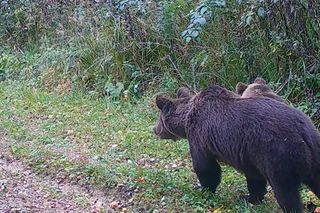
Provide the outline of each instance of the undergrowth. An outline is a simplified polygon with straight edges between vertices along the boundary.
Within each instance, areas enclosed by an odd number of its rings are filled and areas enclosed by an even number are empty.
[[[6,132],[11,139],[11,152],[14,157],[28,163],[36,172],[85,186],[101,187],[105,189],[108,195],[121,202],[123,207],[127,207],[134,212],[150,211],[187,212],[206,212],[214,207],[222,212],[279,212],[278,208],[271,192],[266,196],[266,200],[260,205],[253,206],[245,204],[239,197],[247,191],[244,177],[233,169],[227,166],[223,166],[223,173],[222,182],[215,194],[199,191],[196,175],[192,171],[191,160],[188,150],[188,143],[184,140],[176,142],[159,140],[153,135],[152,130],[157,114],[152,98],[146,98],[135,105],[128,103],[112,104],[107,107],[104,100],[95,100],[91,97],[80,92],[76,92],[65,95],[50,94],[45,91],[31,88],[23,85],[17,86],[12,83],[1,83],[0,88],[0,130]],[[303,201],[307,202],[314,198],[303,188]]]
[[[197,1],[154,1],[124,0],[107,2],[67,1],[63,2],[57,1],[33,1],[1,2],[0,15],[4,20],[0,25],[1,47],[0,54],[0,79],[28,80],[31,84],[46,87],[49,91],[56,90],[61,91],[80,90],[113,99],[137,99],[150,90],[175,90],[182,85],[188,86],[196,91],[212,84],[219,84],[233,90],[238,81],[249,82],[258,76],[263,77],[276,87],[280,95],[286,95],[291,102],[308,108],[309,116],[319,107],[319,44],[317,11],[318,7],[310,1],[283,2],[279,1],[251,1],[246,3],[241,1],[207,0]]]

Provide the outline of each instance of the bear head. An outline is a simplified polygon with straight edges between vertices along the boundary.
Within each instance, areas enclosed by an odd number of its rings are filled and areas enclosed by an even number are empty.
[[[160,95],[156,97],[156,104],[160,111],[159,117],[156,124],[154,128],[154,133],[162,139],[167,139],[178,140],[182,138],[186,138],[185,125],[185,118],[189,100],[192,96],[190,91],[188,88],[182,87],[177,92],[177,99],[172,99],[166,96]]]
[[[242,98],[261,97],[266,97],[274,99],[281,102],[285,102],[282,98],[274,93],[268,85],[267,85],[265,80],[261,78],[256,78],[253,83],[248,85],[241,82],[239,82],[236,86],[236,92],[239,96],[240,94]]]
[[[243,95],[248,96],[248,94],[245,94],[251,92],[249,93],[253,94],[251,95],[254,96],[256,91],[256,93],[261,90],[266,91],[266,90],[270,91],[271,90],[267,85],[265,80],[261,78],[257,77],[252,84],[247,84],[240,82],[236,85],[236,92],[237,94],[242,96]]]

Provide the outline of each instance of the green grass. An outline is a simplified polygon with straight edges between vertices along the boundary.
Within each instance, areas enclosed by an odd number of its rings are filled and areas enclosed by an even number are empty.
[[[5,131],[11,139],[11,150],[14,157],[28,163],[36,172],[56,178],[64,178],[73,183],[103,188],[111,198],[118,200],[132,212],[208,212],[214,206],[222,212],[280,212],[271,192],[268,193],[264,203],[256,206],[248,205],[238,198],[247,191],[244,176],[227,166],[223,166],[223,177],[216,193],[203,192],[197,189],[197,180],[195,175],[192,171],[191,161],[188,149],[188,143],[184,140],[176,142],[159,140],[153,135],[152,130],[157,114],[152,98],[146,97],[135,105],[128,103],[106,105],[103,100],[97,100],[81,93],[73,92],[66,95],[59,95],[28,87],[21,84],[1,82],[0,87],[0,130]],[[309,200],[307,193],[303,193],[304,203]],[[172,168],[173,164],[177,164],[177,168]]]

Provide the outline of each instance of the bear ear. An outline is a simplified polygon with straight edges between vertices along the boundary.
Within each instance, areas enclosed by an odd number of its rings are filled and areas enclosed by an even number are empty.
[[[248,85],[241,82],[239,82],[236,86],[236,92],[238,95],[242,95],[245,90],[247,89]]]
[[[162,95],[158,95],[156,98],[156,104],[159,109],[164,112],[167,112],[168,111],[170,106],[172,103],[171,99],[166,97]]]
[[[178,89],[177,94],[177,98],[186,98],[191,96],[191,92],[188,88],[184,87],[182,87]]]
[[[263,78],[257,77],[254,81],[254,83],[261,84],[266,84],[266,82]]]

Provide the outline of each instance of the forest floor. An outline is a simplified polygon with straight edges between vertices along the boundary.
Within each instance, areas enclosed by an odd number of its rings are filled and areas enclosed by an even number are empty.
[[[15,212],[93,212],[100,212],[109,208],[106,206],[109,202],[104,192],[100,191],[69,184],[69,183],[38,174],[37,174],[28,166],[19,160],[14,159],[10,150],[8,138],[2,133],[0,133],[0,145],[1,149],[0,164],[0,212],[6,213]]]
[[[199,190],[197,179],[192,169],[188,148],[188,143],[184,140],[175,142],[157,139],[151,131],[157,116],[157,111],[154,106],[152,97],[143,99],[138,104],[122,103],[107,104],[102,100],[76,92],[65,94],[59,94],[14,83],[8,83],[2,82],[0,88],[0,212],[186,212],[239,212],[243,213],[256,212],[280,212],[270,189],[263,203],[255,206],[247,204],[239,197],[247,192],[245,178],[229,166],[222,165],[223,172],[222,181],[215,194]],[[301,193],[304,204],[311,201],[320,203],[306,188],[302,188]]]

